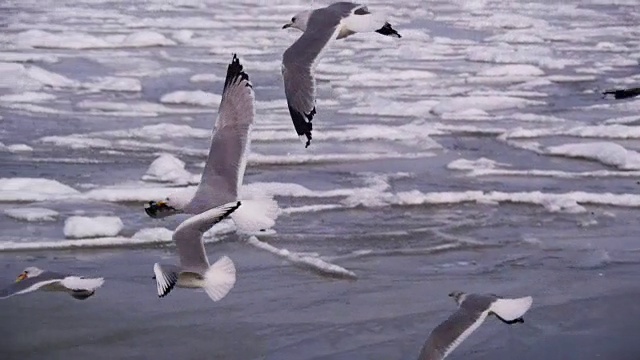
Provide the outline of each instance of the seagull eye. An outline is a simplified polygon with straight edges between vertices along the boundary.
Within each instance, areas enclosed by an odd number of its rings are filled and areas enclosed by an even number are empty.
[[[294,16],[291,20],[292,23],[295,22],[296,18]]]

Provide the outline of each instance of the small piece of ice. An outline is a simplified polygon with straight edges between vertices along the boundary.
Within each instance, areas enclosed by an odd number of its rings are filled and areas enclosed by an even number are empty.
[[[119,217],[113,216],[83,217],[85,216],[73,216],[66,219],[63,231],[66,238],[79,238],[102,237],[112,237],[117,235],[123,228],[123,222]]]
[[[201,106],[213,107],[219,105],[221,101],[221,96],[216,94],[198,90],[196,91],[177,91],[166,94],[161,97],[160,102],[167,104],[183,104]]]
[[[4,210],[4,214],[9,217],[18,220],[31,222],[42,221],[55,221],[59,214],[58,212],[50,209],[34,207],[25,207],[23,208],[13,208]]]

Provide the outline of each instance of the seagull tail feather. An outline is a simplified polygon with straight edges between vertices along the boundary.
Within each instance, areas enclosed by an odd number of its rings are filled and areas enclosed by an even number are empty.
[[[502,319],[508,321],[512,321],[520,318],[528,311],[532,304],[532,299],[531,295],[526,297],[519,298],[513,299],[497,299],[491,306],[490,310]]]
[[[216,302],[225,297],[234,286],[236,281],[236,270],[233,262],[228,256],[223,256],[212,265],[209,268],[205,273],[202,287],[211,299]]]

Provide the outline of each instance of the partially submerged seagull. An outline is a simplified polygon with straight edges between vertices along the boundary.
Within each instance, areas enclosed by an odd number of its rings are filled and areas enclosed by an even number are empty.
[[[449,318],[437,326],[431,333],[422,348],[418,360],[442,360],[464,341],[468,336],[478,328],[489,315],[495,315],[498,319],[507,324],[524,323],[523,316],[532,305],[532,296],[514,299],[507,299],[494,295],[468,294],[457,291],[449,294],[455,300],[459,307]]]
[[[36,267],[27,267],[17,278],[15,282],[4,289],[0,290],[0,299],[7,298],[16,295],[24,294],[38,290],[58,292],[66,292],[76,299],[81,300],[85,300],[94,294],[96,289],[101,286],[104,282],[103,278],[85,278],[72,275],[67,275],[49,271],[42,270]]]
[[[183,189],[170,194],[166,199],[159,201],[150,201],[145,207],[145,211],[150,217],[161,218],[178,213],[197,214],[224,204],[238,200],[238,189],[242,185],[250,143],[250,134],[255,115],[254,104],[254,93],[248,76],[234,53],[231,63],[228,67],[220,105],[208,156],[200,183],[195,193]],[[272,227],[279,213],[277,203],[271,199],[242,200],[243,206],[231,216],[240,231],[254,232]]]
[[[159,297],[164,297],[176,286],[186,288],[202,288],[213,301],[218,301],[225,297],[235,284],[236,278],[236,270],[233,262],[228,256],[223,256],[210,266],[202,239],[203,234],[214,225],[227,217],[242,206],[242,201],[236,201],[204,212],[187,219],[179,225],[172,236],[177,248],[180,266],[155,263],[153,268],[157,285],[157,292]]]
[[[303,11],[295,15],[288,24],[284,25],[283,29],[291,27],[305,32],[283,54],[282,72],[289,111],[297,134],[305,144],[305,148],[309,146],[312,138],[312,120],[316,113],[315,100],[316,84],[314,76],[314,69],[318,58],[322,52],[332,40],[345,38],[358,32],[376,32],[386,36],[401,37],[386,20],[384,15],[370,13],[366,6],[350,2],[338,2],[323,8]]]

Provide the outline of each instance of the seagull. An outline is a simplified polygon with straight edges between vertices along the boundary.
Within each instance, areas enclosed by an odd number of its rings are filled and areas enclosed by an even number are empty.
[[[212,266],[209,263],[202,240],[202,235],[214,225],[229,216],[242,205],[242,201],[235,201],[206,211],[200,214],[190,217],[179,225],[173,234],[172,239],[176,244],[179,257],[180,266],[155,263],[153,269],[157,285],[157,292],[159,297],[164,297],[176,286],[184,288],[202,288],[213,301],[218,301],[225,297],[235,284],[236,278],[236,270],[233,262],[228,256],[222,256]]]
[[[640,95],[640,87],[636,87],[638,88],[620,89],[613,89],[602,92],[603,96],[603,98],[607,96],[608,95],[613,95],[615,99],[621,99],[632,98],[637,96]]]
[[[283,29],[294,28],[304,32],[283,54],[282,71],[286,96],[289,110],[296,132],[307,148],[311,144],[312,119],[316,113],[315,100],[316,85],[314,75],[314,71],[317,59],[330,42],[336,39],[342,39],[358,32],[376,32],[386,36],[401,38],[400,34],[386,21],[383,15],[370,13],[366,6],[350,2],[338,2],[323,8],[304,11],[297,14],[292,18],[290,23],[284,25]]]
[[[61,292],[67,292],[74,298],[80,300],[85,300],[94,294],[96,289],[100,287],[104,282],[103,278],[86,278],[70,275],[66,275],[54,272],[42,270],[36,267],[27,267],[17,278],[13,284],[0,291],[0,299],[4,299],[16,295],[24,294],[38,290]]]
[[[184,189],[173,193],[163,200],[149,202],[145,206],[145,211],[151,218],[161,218],[179,213],[198,214],[221,205],[238,200],[238,188],[242,185],[250,144],[250,134],[254,119],[254,92],[248,76],[235,53],[231,63],[228,67],[220,105],[208,156],[200,183],[195,193]],[[251,232],[272,228],[280,211],[274,199],[264,199],[244,200],[242,208],[235,212],[232,218],[239,230]]]
[[[431,333],[422,348],[418,360],[442,360],[456,348],[473,332],[478,328],[489,315],[495,315],[498,319],[507,324],[524,323],[523,316],[532,305],[532,296],[513,299],[505,299],[496,295],[468,294],[458,291],[448,294],[455,300],[459,307],[449,318],[437,326]]]

